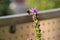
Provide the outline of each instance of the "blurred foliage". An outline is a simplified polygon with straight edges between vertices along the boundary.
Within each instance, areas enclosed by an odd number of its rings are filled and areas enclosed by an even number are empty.
[[[60,0],[25,0],[25,2],[29,8],[37,7],[39,10],[45,10],[55,8],[60,8]],[[10,0],[0,0],[0,16],[8,15],[12,14],[12,10],[10,9],[9,8]]]
[[[9,8],[10,0],[0,0],[0,16],[4,16],[7,15],[12,14],[12,12]]]
[[[56,8],[60,8],[60,0],[25,0],[26,3],[29,8],[31,8],[35,7],[39,9],[40,10],[44,10]]]

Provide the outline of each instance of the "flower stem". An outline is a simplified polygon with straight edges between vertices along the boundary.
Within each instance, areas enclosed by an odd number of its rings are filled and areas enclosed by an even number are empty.
[[[36,36],[36,40],[41,40],[41,30],[38,28],[40,27],[38,22],[39,22],[38,18],[36,17],[38,16],[34,17],[33,19],[35,26],[35,30]]]

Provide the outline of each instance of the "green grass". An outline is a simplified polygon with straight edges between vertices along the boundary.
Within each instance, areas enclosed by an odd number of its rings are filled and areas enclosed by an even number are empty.
[[[46,10],[56,8],[60,8],[60,0],[27,0],[25,1],[28,7],[31,8],[35,7],[39,9],[40,10]]]

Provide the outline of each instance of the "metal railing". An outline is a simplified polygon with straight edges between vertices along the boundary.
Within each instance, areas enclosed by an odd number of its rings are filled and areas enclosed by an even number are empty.
[[[4,16],[0,17],[0,26],[9,24],[14,23],[21,23],[32,22],[31,16],[33,15],[28,15],[28,13],[21,13],[23,14],[12,15]],[[47,19],[60,17],[60,8],[56,8],[58,9],[52,9],[43,11],[39,11],[38,13],[40,21],[41,20]]]

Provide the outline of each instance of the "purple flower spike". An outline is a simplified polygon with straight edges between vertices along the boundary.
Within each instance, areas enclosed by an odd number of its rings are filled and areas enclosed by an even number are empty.
[[[34,8],[30,9],[30,12],[34,14],[37,14],[37,8]]]

